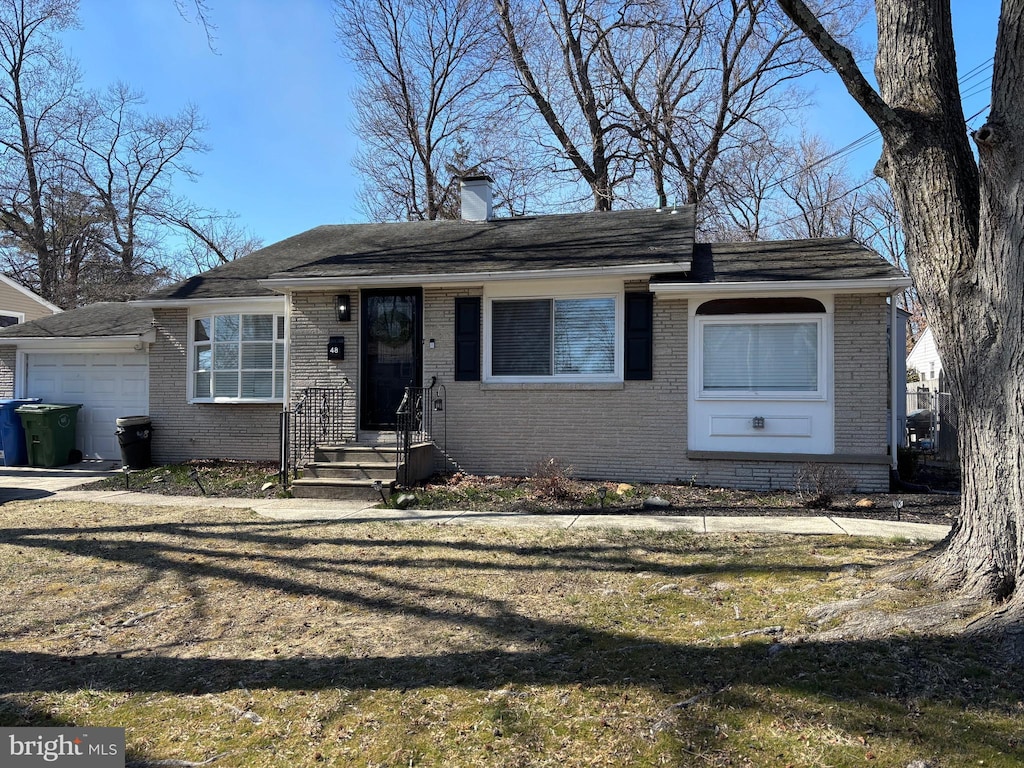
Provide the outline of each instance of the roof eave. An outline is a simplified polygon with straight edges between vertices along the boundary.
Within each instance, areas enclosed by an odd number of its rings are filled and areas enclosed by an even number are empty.
[[[655,283],[649,287],[653,293],[686,296],[764,293],[780,294],[785,293],[821,292],[842,293],[879,293],[894,294],[911,286],[911,278],[902,277],[878,278],[809,280],[751,281],[711,282],[704,283],[678,282]]]
[[[40,347],[51,345],[55,343],[68,344],[96,344],[100,343],[117,344],[134,343],[138,342],[151,343],[156,342],[156,330],[152,329],[143,333],[110,335],[82,336],[62,336],[58,335],[40,336],[10,336],[0,337],[0,345],[5,346]]]
[[[229,307],[235,305],[242,306],[266,304],[271,305],[280,305],[282,297],[277,295],[266,296],[218,297],[192,298],[146,299],[133,300],[127,303],[136,306],[152,309],[190,308],[195,306],[216,305]]]
[[[396,285],[426,285],[439,286],[457,284],[520,280],[608,277],[620,276],[625,277],[648,276],[653,274],[690,271],[691,265],[688,260],[670,263],[635,264],[595,267],[501,271],[487,271],[445,274],[417,274],[413,273],[389,275],[296,277],[271,277],[259,280],[258,284],[271,290],[284,291],[305,288],[356,287]]]

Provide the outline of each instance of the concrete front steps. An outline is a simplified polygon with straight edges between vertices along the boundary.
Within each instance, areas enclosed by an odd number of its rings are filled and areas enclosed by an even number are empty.
[[[385,496],[390,495],[397,483],[396,468],[397,450],[394,446],[345,444],[332,446],[320,446],[315,449],[314,461],[305,465],[302,477],[291,482],[292,497],[306,498],[371,501],[381,501],[380,493],[373,486],[378,480]],[[432,474],[433,444],[413,445],[410,451],[410,466],[408,482],[415,482]]]

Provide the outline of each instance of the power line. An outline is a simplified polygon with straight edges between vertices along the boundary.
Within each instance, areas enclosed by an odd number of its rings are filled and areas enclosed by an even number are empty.
[[[764,189],[766,191],[782,184],[817,166],[846,156],[873,143],[881,135],[877,128],[867,133],[841,148],[777,181],[770,184]],[[957,83],[962,86],[970,80],[984,76],[994,61],[994,56],[974,67],[959,78]],[[974,90],[966,94],[961,94],[961,101],[982,91],[989,86],[988,82],[983,81],[979,86],[973,86],[981,90]],[[985,106],[981,111],[989,107]]]
[[[771,224],[769,227],[777,227],[790,222],[803,218],[808,214],[818,210],[823,210],[825,206],[821,205],[807,209],[807,210]],[[872,177],[844,192],[831,200],[830,202],[834,202],[842,199],[850,195],[871,184],[875,181]]]
[[[873,143],[880,135],[879,129],[874,129],[832,153],[765,187],[765,192],[788,181],[817,166],[848,155]],[[974,67],[958,79],[958,84],[963,85],[968,81],[985,75],[994,61],[994,56]],[[804,217],[807,213],[823,209],[824,204],[766,226],[776,227]],[[868,179],[841,194],[829,202],[840,200],[872,183],[873,179]],[[979,93],[991,85],[983,80],[982,83],[966,94],[961,94],[961,101]],[[987,103],[983,108],[965,120],[965,124],[978,117],[992,105]]]

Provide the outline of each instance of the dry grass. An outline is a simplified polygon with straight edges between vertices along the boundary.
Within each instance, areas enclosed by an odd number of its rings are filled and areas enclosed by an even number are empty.
[[[897,636],[865,642],[785,642],[814,629],[806,612],[819,603],[855,597],[874,588],[868,568],[906,556],[912,544],[819,537],[703,536],[633,532],[508,530],[402,525],[291,524],[266,521],[244,512],[25,502],[0,506],[0,574],[8,594],[0,609],[0,724],[126,726],[130,764],[216,759],[214,766],[597,766],[899,766],[923,759],[936,768],[969,765],[1018,766],[1024,759],[1021,670],[1002,666],[995,649],[949,636]],[[903,602],[914,605],[922,596],[908,591]]]

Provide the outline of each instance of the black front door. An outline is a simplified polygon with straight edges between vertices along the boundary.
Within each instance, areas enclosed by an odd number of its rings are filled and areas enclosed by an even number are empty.
[[[361,430],[389,430],[395,428],[397,410],[407,386],[420,387],[422,380],[422,364],[421,314],[422,294],[420,289],[362,291]]]

